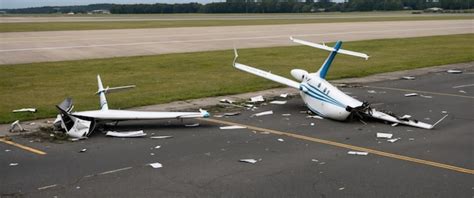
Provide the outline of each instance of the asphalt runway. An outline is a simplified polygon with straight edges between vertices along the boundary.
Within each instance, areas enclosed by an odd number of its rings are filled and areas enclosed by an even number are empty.
[[[132,130],[143,129],[148,137],[131,139],[106,137],[99,132],[86,140],[77,142],[55,143],[40,142],[15,136],[12,141],[46,152],[46,155],[40,155],[0,142],[0,196],[5,197],[9,196],[60,197],[471,197],[473,192],[472,179],[474,172],[472,153],[472,129],[474,125],[474,70],[470,69],[462,74],[450,74],[442,72],[419,76],[414,80],[397,80],[365,84],[361,86],[341,88],[345,92],[371,103],[374,108],[388,110],[400,115],[409,114],[420,121],[433,123],[446,114],[450,115],[432,131],[399,125],[395,127],[377,121],[369,121],[365,124],[359,121],[341,122],[324,119],[307,118],[306,108],[299,96],[289,99],[286,105],[263,104],[255,111],[243,110],[241,115],[221,118],[215,117],[208,120],[168,121],[122,122],[112,130]],[[250,127],[246,129],[220,130],[221,122],[229,122]],[[377,132],[391,133],[400,140],[393,143],[375,137]],[[361,149],[372,149],[367,156],[356,156],[347,154],[355,145]],[[253,113],[272,110],[275,114],[259,117],[251,117]],[[148,139],[149,136],[172,135],[170,139]],[[256,159],[258,163],[252,164],[238,162],[246,158]],[[156,170],[146,164],[158,162],[164,166]],[[404,97],[404,93],[418,92],[418,97]],[[185,127],[184,124],[200,123],[199,127]],[[86,152],[78,153],[86,147]]]
[[[419,37],[424,36],[473,33],[472,24],[474,20],[441,20],[439,21],[405,21],[383,22],[335,23],[247,26],[195,27],[173,28],[107,30],[31,32],[0,33],[0,64],[12,64],[100,58],[147,55],[233,49],[234,45],[238,48],[252,48],[296,45],[287,38],[291,36],[316,42],[330,42],[338,40],[348,41],[393,38]]]

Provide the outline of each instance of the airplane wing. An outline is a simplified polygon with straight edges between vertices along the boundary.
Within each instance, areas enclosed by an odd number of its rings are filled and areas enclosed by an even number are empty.
[[[238,57],[237,51],[238,50],[234,49],[235,55],[233,66],[238,69],[270,80],[298,89],[300,88],[300,83],[297,82],[265,71],[258,69],[242,64],[236,62],[237,57]]]
[[[415,120],[399,118],[392,116],[382,112],[378,111],[374,109],[371,109],[369,114],[366,114],[369,116],[378,119],[384,120],[389,122],[402,124],[425,129],[430,129],[434,128],[434,126],[441,122],[441,121],[447,117],[447,114],[434,124],[433,125],[425,123]]]
[[[201,112],[153,112],[141,111],[119,110],[94,110],[93,111],[89,111],[75,112],[70,114],[73,116],[85,120],[108,121],[113,121],[136,120],[146,120],[167,119],[173,119],[198,118],[209,117],[209,113],[207,111],[201,110]]]

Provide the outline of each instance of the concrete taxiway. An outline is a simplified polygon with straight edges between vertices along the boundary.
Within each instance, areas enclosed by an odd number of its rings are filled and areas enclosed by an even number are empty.
[[[70,60],[146,55],[232,49],[235,45],[239,48],[250,48],[294,45],[287,37],[292,36],[304,39],[322,42],[331,42],[337,40],[350,41],[389,38],[399,38],[472,33],[472,26],[473,20],[441,20],[439,21],[404,21],[382,22],[334,23],[277,25],[245,26],[195,27],[147,29],[131,29],[109,30],[33,32],[0,33],[0,64],[12,64],[38,62]]]
[[[374,108],[389,110],[400,115],[409,114],[423,122],[433,123],[444,115],[450,115],[433,130],[426,130],[399,125],[395,127],[377,121],[365,121],[339,122],[326,119],[307,118],[306,108],[298,96],[288,99],[288,103],[283,105],[264,104],[254,111],[241,109],[242,115],[227,117],[214,117],[208,120],[170,121],[123,122],[111,130],[145,130],[149,137],[132,139],[106,137],[99,132],[87,140],[62,144],[41,142],[16,136],[11,141],[46,152],[41,155],[7,144],[0,143],[0,196],[71,197],[132,197],[382,197],[468,197],[472,195],[472,175],[474,171],[472,155],[472,138],[474,97],[473,67],[462,74],[449,74],[444,71],[418,76],[413,80],[396,80],[368,83],[353,87],[343,87],[342,90],[359,99],[371,102]],[[393,143],[375,137],[377,132],[391,133],[400,140]],[[244,126],[248,129],[222,130],[218,128],[227,124]],[[370,151],[367,156],[348,155],[347,152],[355,148],[359,151]],[[272,110],[272,115],[256,117],[251,114]],[[171,139],[150,139],[149,136],[172,135]],[[238,162],[246,158],[256,159],[258,163],[252,164]],[[158,162],[164,166],[156,170],[146,164]],[[414,97],[404,97],[405,92],[421,94]],[[201,123],[199,127],[187,127],[183,124]],[[85,148],[86,152],[78,152]]]

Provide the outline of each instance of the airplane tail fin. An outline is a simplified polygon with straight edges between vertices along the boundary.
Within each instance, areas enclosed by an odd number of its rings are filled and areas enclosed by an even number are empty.
[[[334,47],[330,47],[323,44],[323,45],[293,38],[294,37],[290,37],[290,39],[294,42],[298,43],[312,47],[329,51],[331,52],[321,67],[318,71],[319,76],[324,79],[325,78],[330,67],[335,57],[338,53],[364,58],[368,61],[369,56],[366,54],[361,53],[347,50],[341,49],[340,48],[342,44],[342,41],[337,41]]]
[[[106,98],[106,93],[111,93],[126,90],[137,87],[135,85],[131,85],[116,87],[108,87],[104,88],[101,80],[100,75],[97,75],[98,85],[98,90],[95,94],[99,95],[100,103],[100,109],[103,110],[108,110],[108,104]]]

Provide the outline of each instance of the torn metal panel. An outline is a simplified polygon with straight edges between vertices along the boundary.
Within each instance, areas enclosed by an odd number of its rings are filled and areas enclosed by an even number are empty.
[[[252,117],[256,116],[256,117],[268,115],[272,115],[273,113],[273,112],[271,109],[270,111],[266,111],[254,114],[250,117]]]
[[[18,120],[17,120],[13,122],[10,126],[9,132],[14,132],[17,127],[21,133],[22,132],[26,130],[20,125],[20,121]]]
[[[287,98],[289,94],[287,93],[283,93],[282,95],[281,93],[279,97],[283,98]]]
[[[239,162],[250,163],[250,164],[254,164],[258,162],[256,159],[240,159]]]
[[[243,129],[247,128],[247,127],[235,125],[231,126],[224,126],[219,128],[223,130],[236,129]]]
[[[148,164],[153,168],[156,169],[158,168],[162,168],[163,166],[161,163],[157,162],[153,163]]]
[[[142,137],[148,135],[142,130],[138,130],[140,131],[132,131],[124,132],[110,131],[106,132],[106,136],[119,137],[123,138],[126,137]]]
[[[388,139],[392,138],[393,134],[387,133],[377,133],[376,136],[378,138],[384,138]]]
[[[259,96],[252,97],[250,98],[250,102],[256,103],[257,102],[264,102],[265,101],[263,97],[264,96],[259,95]]]
[[[235,101],[228,99],[221,99],[220,102],[223,103],[233,104]]]
[[[391,139],[389,139],[386,141],[393,143],[401,139],[402,138],[395,138]]]
[[[276,101],[271,101],[270,104],[277,104],[282,105],[287,103],[287,101],[282,101],[274,100]]]
[[[405,97],[409,97],[418,96],[418,93],[407,93],[409,94],[404,94]]]

